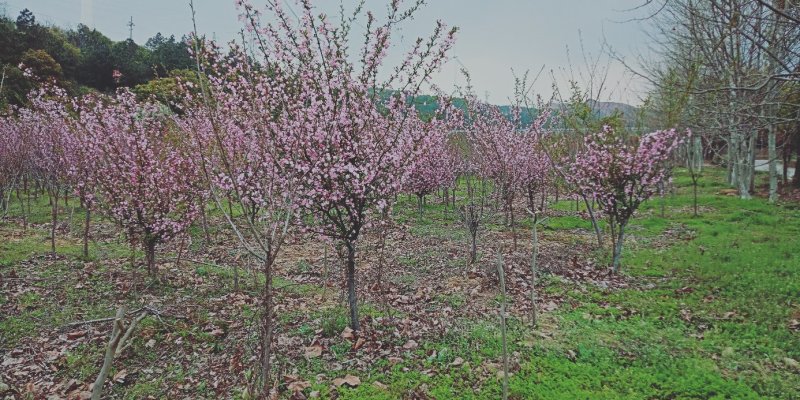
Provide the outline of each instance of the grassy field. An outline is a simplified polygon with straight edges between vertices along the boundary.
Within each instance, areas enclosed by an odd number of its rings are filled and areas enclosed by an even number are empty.
[[[537,286],[545,309],[535,330],[527,322],[524,284],[512,279],[508,343],[511,359],[510,396],[521,399],[692,399],[800,398],[800,204],[790,203],[771,205],[761,198],[747,201],[723,194],[722,171],[710,169],[700,181],[700,217],[693,217],[690,180],[678,171],[675,194],[647,202],[632,223],[623,258],[622,276],[606,281],[576,279],[569,271],[572,264],[604,266],[608,261],[607,251],[595,248],[588,221],[574,210],[574,201],[556,203],[542,230],[542,259],[546,271]],[[233,292],[231,266],[240,259],[231,243],[200,245],[201,230],[195,229],[187,258],[196,261],[173,264],[175,247],[163,249],[161,269],[166,282],[150,283],[129,264],[130,249],[107,222],[99,223],[101,241],[93,244],[89,260],[80,259],[80,210],[75,211],[74,228],[60,235],[58,257],[48,256],[47,200],[41,197],[33,204],[32,226],[23,230],[15,208],[11,219],[0,224],[0,352],[4,360],[0,381],[21,398],[56,392],[68,396],[85,391],[97,373],[110,326],[65,327],[67,323],[112,316],[116,304],[154,304],[165,310],[165,318],[145,318],[130,349],[116,362],[109,392],[113,398],[242,398],[248,374],[248,350],[253,342],[252,321],[257,276],[241,270],[240,293]],[[502,347],[497,313],[500,296],[491,277],[492,245],[509,237],[499,217],[492,220],[481,240],[478,272],[465,268],[465,234],[453,214],[431,200],[422,216],[417,215],[416,200],[401,196],[395,220],[403,235],[390,241],[389,300],[364,289],[365,346],[340,335],[347,323],[346,308],[328,274],[318,245],[306,239],[289,249],[279,271],[278,360],[282,396],[358,399],[428,398],[498,399],[501,392]],[[509,266],[523,278],[527,242],[519,250],[520,267]],[[359,378],[359,385],[337,385],[334,380],[349,374]],[[525,243],[530,220],[520,221],[520,243]],[[365,246],[363,265],[373,265],[371,247]],[[307,356],[313,346],[321,346],[324,354]],[[302,382],[302,391],[292,394],[291,382]],[[575,254],[570,263],[559,257],[568,250]]]

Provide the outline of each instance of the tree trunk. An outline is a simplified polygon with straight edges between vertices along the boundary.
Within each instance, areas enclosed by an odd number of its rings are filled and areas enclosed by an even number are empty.
[[[473,232],[474,231],[470,231],[471,238],[469,258],[469,263],[470,265],[474,264],[476,260],[477,250],[477,231]]]
[[[56,254],[56,247],[55,240],[57,223],[58,211],[58,191],[54,189],[51,193],[50,199],[52,208],[51,209],[51,214],[52,218],[51,223],[51,250],[52,254]]]
[[[87,206],[85,214],[84,228],[83,237],[83,255],[84,259],[88,259],[89,254],[88,249],[90,231],[91,211]]]
[[[586,196],[582,195],[582,197],[587,207],[587,210],[590,216],[591,223],[596,235],[598,246],[602,248],[602,235],[592,207],[591,206]]]
[[[515,222],[513,206],[513,197],[511,197],[508,202],[508,206],[509,222],[512,234],[513,244],[513,251],[517,251],[517,238],[515,226]]]
[[[777,191],[778,187],[777,177],[778,179],[777,163],[776,136],[774,124],[770,124],[768,127],[768,146],[769,168],[769,202],[773,203],[777,201],[778,195]]]
[[[424,203],[423,204],[424,198],[424,196],[419,194],[417,195],[418,199],[418,212],[420,217],[423,215]]]
[[[693,207],[694,217],[698,217],[698,212],[697,191],[697,177],[693,175],[692,183],[693,181],[692,187],[693,185]]]
[[[498,255],[498,262],[497,267],[501,293],[500,313],[501,325],[501,341],[503,357],[503,369],[502,396],[503,400],[508,399],[509,360],[508,357],[506,319],[506,292],[504,271],[502,255]]]
[[[262,300],[264,309],[262,314],[261,329],[262,338],[261,359],[262,397],[267,398],[270,392],[271,378],[270,380],[271,370],[271,347],[273,332],[273,307],[272,268],[273,260],[269,257],[264,261],[263,270],[265,277],[265,285],[262,290]]]
[[[624,234],[624,225],[620,224],[618,228],[619,229],[614,246],[613,253],[612,270],[614,274],[618,274],[621,258],[621,254],[623,246]]]
[[[796,188],[800,188],[800,123],[798,123],[798,128],[795,133],[793,142],[795,142],[793,146],[796,153],[795,168],[795,173],[793,177],[792,185]]]
[[[104,384],[110,370],[117,348],[117,346],[123,334],[122,327],[122,320],[125,316],[126,310],[125,306],[121,306],[117,311],[116,318],[114,319],[112,332],[105,354],[102,367],[93,385],[91,397],[92,400],[97,400],[101,399],[102,391]]]
[[[156,241],[147,237],[144,241],[144,248],[148,274],[154,276],[157,272],[156,268],[155,259],[155,251]]]
[[[531,323],[534,328],[537,324],[537,313],[538,315],[536,296],[536,290],[535,288],[537,272],[538,242],[538,237],[537,228],[538,216],[534,213],[532,228],[532,243],[531,268],[532,277],[531,278],[531,291],[530,295],[531,301]]]
[[[348,241],[345,244],[347,252],[346,269],[346,274],[348,293],[348,302],[349,302],[351,329],[357,332],[359,329],[358,309],[356,287],[355,270],[356,259],[355,261],[355,243]]]
[[[702,138],[700,136],[696,136],[693,141],[694,151],[694,168],[697,173],[701,173],[702,171],[704,161],[703,152]]]

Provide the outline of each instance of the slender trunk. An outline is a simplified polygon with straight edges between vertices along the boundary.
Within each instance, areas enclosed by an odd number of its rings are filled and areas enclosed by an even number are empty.
[[[271,370],[271,347],[273,335],[273,295],[272,280],[273,282],[272,267],[273,261],[270,255],[263,263],[263,272],[265,276],[265,285],[262,290],[262,299],[264,310],[262,315],[261,328],[262,339],[261,358],[262,397],[266,399],[270,392],[271,378],[270,380]]]
[[[600,228],[595,216],[593,208],[590,204],[586,196],[582,195],[584,201],[587,207],[588,212],[590,217],[591,223],[596,235],[598,246],[602,247],[602,236]]]
[[[619,270],[620,263],[624,237],[624,224],[619,224],[617,235],[614,246],[613,255],[612,269],[614,274],[618,274]]]
[[[418,211],[420,218],[423,214],[423,210],[424,204],[423,202],[424,196],[419,194],[417,195],[418,199]]]
[[[348,241],[345,244],[347,252],[346,267],[346,274],[348,293],[348,299],[350,311],[350,315],[351,329],[357,332],[359,329],[358,309],[356,287],[355,270],[356,259],[355,261],[355,243]]]
[[[469,263],[470,265],[474,264],[476,260],[477,250],[477,231],[475,230],[470,232],[471,238],[469,258]]]
[[[51,205],[51,217],[52,215],[51,224],[51,253],[54,254],[56,253],[56,245],[55,241],[57,224],[58,210],[58,198],[59,200],[58,190],[53,190],[50,197]]]
[[[697,191],[697,179],[696,175],[693,174],[692,178],[693,194],[693,207],[694,217],[698,217],[698,212]]]
[[[694,161],[695,169],[698,174],[702,172],[704,157],[703,159],[702,139],[700,136],[696,136],[693,143],[694,149]]]
[[[537,324],[537,316],[538,312],[537,308],[536,291],[535,287],[537,274],[538,243],[538,233],[537,231],[538,215],[534,214],[532,228],[532,241],[531,270],[531,291],[530,295],[531,301],[531,323],[534,328]]]
[[[788,183],[788,172],[789,164],[791,160],[791,148],[787,142],[788,141],[784,138],[782,145],[783,148],[782,153],[782,184],[785,185]]]
[[[546,202],[548,193],[547,192],[547,187],[548,186],[544,185],[542,187],[542,191],[540,203],[540,210],[544,211],[545,209]],[[534,196],[535,198],[535,193]]]
[[[93,385],[91,396],[91,400],[97,400],[101,399],[104,383],[111,369],[111,367],[117,348],[117,346],[123,334],[122,324],[122,320],[125,316],[126,310],[125,306],[121,306],[118,310],[115,318],[113,322],[113,326],[111,335],[104,357],[101,369]]]
[[[237,292],[239,291],[239,270],[238,261],[237,261],[233,263],[234,287],[234,291]]]
[[[777,157],[776,144],[776,136],[774,124],[770,124],[768,128],[768,146],[769,168],[769,202],[773,203],[777,201],[778,195],[777,191],[778,187]]]
[[[508,205],[509,221],[511,229],[513,242],[513,249],[516,253],[517,247],[517,237],[516,233],[513,206],[513,197],[509,199]]]
[[[795,173],[793,177],[792,185],[796,188],[800,188],[800,123],[797,123],[798,126],[794,136],[793,145],[796,155],[795,164]]]
[[[87,206],[85,214],[84,228],[83,237],[83,255],[84,259],[88,259],[89,254],[88,250],[90,231],[91,211]]]
[[[747,148],[748,155],[747,174],[748,181],[749,193],[755,193],[755,168],[756,152],[756,148],[758,133],[750,135],[749,144]]]
[[[501,339],[503,358],[503,380],[502,384],[503,394],[502,396],[503,400],[508,399],[508,391],[509,365],[507,344],[506,319],[506,294],[505,279],[503,267],[503,260],[502,255],[498,255],[498,261],[497,268],[501,293],[500,311],[501,329]]]
[[[149,238],[144,239],[144,248],[148,274],[153,276],[157,273],[155,261],[155,250],[156,240]]]

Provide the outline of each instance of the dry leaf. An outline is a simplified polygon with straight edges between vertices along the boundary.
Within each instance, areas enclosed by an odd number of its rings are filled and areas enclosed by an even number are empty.
[[[119,383],[124,383],[125,378],[127,377],[128,373],[126,369],[123,369],[116,373],[113,377],[113,381]]]
[[[464,363],[464,362],[463,358],[459,357],[456,357],[455,359],[450,365],[455,367],[460,366]]]
[[[75,331],[67,333],[67,339],[71,340],[75,340],[82,337],[86,335],[86,331]]]
[[[296,392],[300,392],[311,386],[310,382],[306,381],[298,380],[297,381],[291,382],[287,387],[289,391]]]
[[[315,346],[310,346],[305,348],[305,352],[304,355],[306,359],[320,357],[323,351],[322,346],[318,345],[313,345]]]
[[[405,343],[402,347],[407,350],[412,350],[418,347],[418,343],[413,340],[409,340],[409,341]]]
[[[334,386],[341,387],[342,385],[346,385],[350,387],[358,387],[361,383],[360,378],[352,375],[347,375],[343,378],[337,378],[333,380]]]
[[[349,327],[347,327],[342,331],[341,336],[341,337],[348,340],[354,338],[354,334],[353,330]]]

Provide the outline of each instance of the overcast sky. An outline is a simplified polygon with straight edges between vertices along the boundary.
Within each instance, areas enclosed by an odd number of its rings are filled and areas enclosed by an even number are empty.
[[[590,65],[599,54],[601,67],[610,69],[601,100],[639,104],[646,91],[645,83],[626,71],[624,67],[603,55],[603,41],[607,42],[619,54],[632,61],[637,55],[647,51],[647,37],[643,23],[624,21],[643,16],[644,10],[630,11],[645,0],[428,0],[428,4],[419,12],[414,20],[402,25],[401,37],[395,38],[391,56],[395,59],[408,48],[415,38],[430,33],[436,18],[461,28],[450,60],[433,81],[446,91],[465,82],[458,70],[465,66],[471,73],[475,92],[497,104],[506,104],[513,93],[512,67],[518,74],[530,69],[532,76],[544,68],[534,87],[534,92],[548,99],[551,95],[554,81],[564,91],[571,76],[583,85],[587,82],[585,61],[581,49],[581,40]],[[0,0],[0,8],[5,4],[6,14],[15,17],[22,8],[29,8],[39,21],[73,29],[80,22],[96,28],[114,40],[126,39],[129,33],[128,21],[133,17],[133,39],[141,44],[158,32],[180,37],[193,29],[187,0]],[[224,42],[236,38],[241,27],[233,0],[195,0],[198,30]],[[367,7],[380,16],[387,0],[367,0]],[[316,1],[322,11],[333,11],[339,2],[332,0]],[[346,7],[355,2],[344,0]]]

